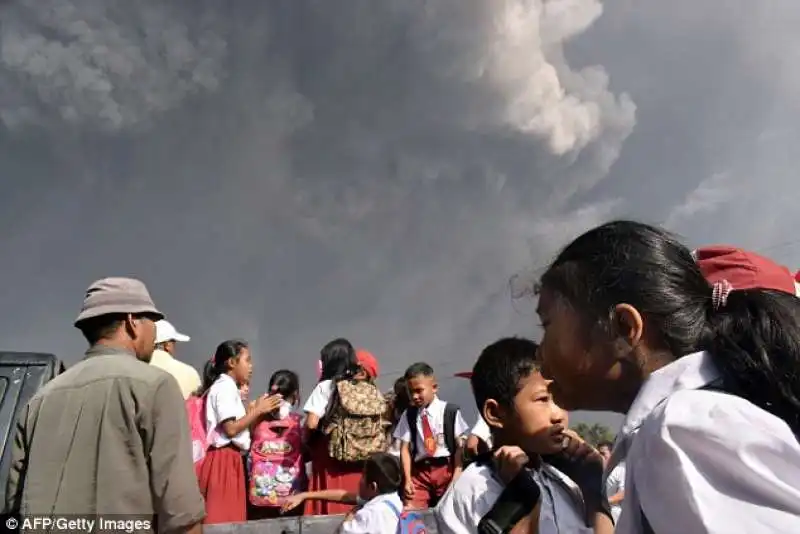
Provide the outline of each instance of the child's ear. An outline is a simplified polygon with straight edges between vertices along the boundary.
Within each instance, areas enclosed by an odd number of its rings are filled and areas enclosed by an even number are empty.
[[[499,428],[503,428],[504,424],[503,423],[505,412],[496,400],[492,399],[487,399],[484,404],[482,414],[485,421],[490,427]]]
[[[369,489],[371,493],[376,494],[378,493],[378,488],[377,483],[374,482],[370,482],[368,486]]]

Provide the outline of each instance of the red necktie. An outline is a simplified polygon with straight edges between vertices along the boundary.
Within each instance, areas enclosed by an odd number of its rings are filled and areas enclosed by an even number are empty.
[[[429,457],[433,457],[437,449],[437,445],[436,440],[433,434],[427,412],[427,410],[424,410],[421,415],[421,420],[423,432],[423,442],[425,450]]]

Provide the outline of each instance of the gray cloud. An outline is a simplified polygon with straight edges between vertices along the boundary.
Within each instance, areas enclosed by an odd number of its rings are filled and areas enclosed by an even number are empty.
[[[532,312],[511,301],[508,280],[513,273],[536,274],[568,238],[609,216],[626,215],[667,222],[694,242],[727,241],[766,247],[792,241],[797,220],[792,140],[797,137],[798,80],[792,54],[798,39],[791,23],[800,8],[786,0],[763,5],[745,2],[601,3],[590,0],[479,0],[295,2],[26,1],[4,5],[0,43],[0,242],[5,253],[2,301],[14,304],[0,328],[6,347],[54,351],[75,362],[83,343],[70,324],[83,291],[93,277],[129,273],[143,278],[174,322],[193,336],[184,358],[199,364],[222,338],[244,336],[254,342],[258,355],[256,388],[279,366],[294,367],[309,386],[316,352],[329,338],[343,334],[378,354],[386,371],[398,371],[417,359],[430,360],[445,374],[467,367],[483,345],[506,333],[536,334]],[[463,382],[448,381],[444,393],[468,405]],[[800,257],[789,247],[777,249],[786,263],[800,263]]]

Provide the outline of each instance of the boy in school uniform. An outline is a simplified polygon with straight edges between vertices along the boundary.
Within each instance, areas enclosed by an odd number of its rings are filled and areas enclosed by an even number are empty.
[[[457,406],[439,399],[437,395],[438,386],[434,371],[428,363],[420,362],[412,365],[406,370],[405,377],[412,406],[402,414],[394,433],[394,438],[400,441],[400,456],[405,481],[403,494],[409,508],[417,509],[435,506],[452,481],[458,478],[462,469],[462,438],[469,430]]]
[[[480,522],[492,509],[506,487],[520,487],[534,481],[538,489],[538,505],[531,505],[531,514],[517,522],[517,528],[540,534],[613,534],[613,524],[602,504],[602,460],[599,455],[568,430],[566,413],[554,404],[549,388],[550,382],[541,375],[535,356],[537,345],[533,341],[519,338],[504,338],[485,348],[475,365],[471,381],[477,404],[491,432],[494,450],[469,466],[447,492],[434,510],[441,534],[476,534]],[[542,460],[542,455],[561,455],[551,457],[570,461],[558,462],[569,467],[573,478]]]
[[[337,531],[338,534],[362,534],[393,533],[397,532],[403,507],[403,503],[399,493],[402,488],[402,469],[397,458],[388,453],[376,453],[365,462],[358,493],[354,494],[341,489],[333,489],[300,493],[287,498],[282,508],[284,513],[297,507],[307,500],[320,500],[358,505],[355,509],[349,513]]]

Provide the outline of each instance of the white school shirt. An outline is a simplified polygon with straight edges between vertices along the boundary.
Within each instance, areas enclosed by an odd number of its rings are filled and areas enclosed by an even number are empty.
[[[304,412],[313,414],[320,418],[322,418],[326,414],[333,390],[333,382],[330,380],[324,380],[317,384],[312,391],[303,408]]]
[[[493,448],[492,447],[492,436],[490,428],[484,419],[479,415],[478,419],[473,427],[470,432],[470,434],[476,436],[488,445],[489,449]]]
[[[625,466],[624,462],[621,462],[608,474],[606,482],[606,493],[609,498],[624,490],[625,484]],[[622,504],[617,504],[615,505],[611,505],[611,513],[615,524],[617,524],[622,510]]]
[[[640,390],[625,419],[607,470],[611,471],[624,457],[626,466],[625,497],[616,534],[643,534],[642,509],[654,534],[777,534],[800,533],[800,442],[785,422],[742,398],[722,392],[698,389],[718,379],[720,375],[707,353],[697,352],[683,357],[651,374]]]
[[[246,409],[242,400],[239,389],[234,379],[226,374],[222,374],[213,384],[207,393],[206,404],[206,421],[208,432],[207,438],[212,447],[219,448],[232,443],[244,452],[250,449],[251,438],[249,430],[245,429],[231,439],[226,436],[220,426],[221,422],[231,419],[239,420],[246,415]]]
[[[440,534],[477,534],[479,522],[491,509],[502,493],[505,485],[495,475],[490,467],[486,465],[470,464],[459,478],[452,484],[434,510]],[[547,474],[542,470],[529,470],[530,475],[540,487],[541,491],[539,534],[593,534],[593,529],[586,526],[582,515],[582,511],[565,488],[550,477],[558,477],[576,490],[577,486],[565,475],[551,466],[547,466]]]
[[[402,512],[403,508],[403,502],[397,492],[388,494],[378,495],[364,504],[354,515],[352,519],[343,522],[338,533],[343,534],[393,534],[397,532],[399,524],[399,515],[395,510]],[[393,509],[390,503],[395,507]]]
[[[419,409],[417,420],[417,454],[414,461],[419,461],[429,456],[425,450],[422,423],[423,412],[427,412],[429,423],[437,444],[437,448],[433,456],[434,458],[447,457],[451,456],[456,451],[448,451],[444,437],[444,417],[446,402],[435,397],[428,407]],[[393,437],[404,443],[410,443],[411,435],[406,410],[401,417],[394,432]],[[456,414],[455,423],[455,436],[457,440],[470,431],[459,410]]]

